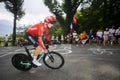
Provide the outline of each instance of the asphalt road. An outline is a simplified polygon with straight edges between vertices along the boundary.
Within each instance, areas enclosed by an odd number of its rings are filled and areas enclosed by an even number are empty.
[[[50,50],[53,50],[58,52],[62,54],[65,60],[65,63],[63,67],[57,70],[53,70],[47,67],[43,64],[42,66],[36,68],[32,68],[32,69],[26,72],[20,71],[13,67],[11,63],[11,58],[14,54],[19,53],[25,53],[24,49],[20,47],[0,47],[0,80],[120,80],[120,46],[109,46],[105,47],[94,45],[96,44],[92,45],[87,44],[84,48],[79,45],[79,46],[68,44],[64,44],[60,45],[56,45],[50,46]]]

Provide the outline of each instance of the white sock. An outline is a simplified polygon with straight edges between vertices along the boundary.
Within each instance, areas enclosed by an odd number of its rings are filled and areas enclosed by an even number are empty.
[[[33,60],[37,60],[37,56],[35,56],[34,55]]]

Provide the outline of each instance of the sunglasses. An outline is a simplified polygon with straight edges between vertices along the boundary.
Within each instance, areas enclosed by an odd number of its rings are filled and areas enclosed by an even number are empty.
[[[55,22],[54,20],[53,22],[49,22],[52,24],[56,23]]]

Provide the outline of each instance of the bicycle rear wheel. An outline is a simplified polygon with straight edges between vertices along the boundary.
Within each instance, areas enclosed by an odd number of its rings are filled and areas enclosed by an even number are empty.
[[[15,54],[12,58],[12,62],[13,66],[19,70],[23,71],[27,71],[31,69],[32,67],[30,58],[25,54],[19,53],[20,54]]]
[[[44,58],[43,56],[43,61],[47,67],[51,68],[52,69],[57,69],[61,68],[64,64],[65,61],[64,60],[63,56],[56,52],[52,51],[47,54],[45,54]]]

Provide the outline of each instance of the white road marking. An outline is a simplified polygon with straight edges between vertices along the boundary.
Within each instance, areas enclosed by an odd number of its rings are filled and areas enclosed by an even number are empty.
[[[112,55],[114,53],[111,51],[109,51],[110,49],[103,49],[102,50],[100,46],[95,45],[96,48],[89,48],[88,50],[92,51],[95,55],[96,54],[102,55],[103,54]],[[117,49],[112,49],[110,50],[115,50]]]
[[[62,44],[60,48],[62,49],[55,49],[52,51],[56,51],[60,53],[61,54],[67,54],[72,53],[71,46],[72,45],[68,45]]]
[[[53,50],[59,52],[62,54],[68,54],[72,52],[71,50],[63,49],[56,49],[58,50]],[[65,52],[60,52],[60,51],[64,51]]]
[[[95,48],[89,48],[91,49],[87,49],[93,52],[95,54],[101,54],[99,55],[105,54],[112,55],[114,53],[112,51],[108,51],[107,49]]]
[[[56,51],[60,53],[61,54],[68,54],[72,52],[71,49],[71,45],[61,44],[63,45],[59,45],[61,46],[60,49],[57,49],[58,45],[56,45],[50,46],[50,51]],[[5,54],[1,55],[0,54],[0,58],[4,57],[8,55],[19,53],[25,53],[27,52],[23,51],[25,49],[21,48],[23,49],[18,49],[12,52],[9,52]]]
[[[24,52],[9,52],[9,53],[1,55],[0,54],[0,58],[4,57],[11,54],[23,53],[26,53]]]

